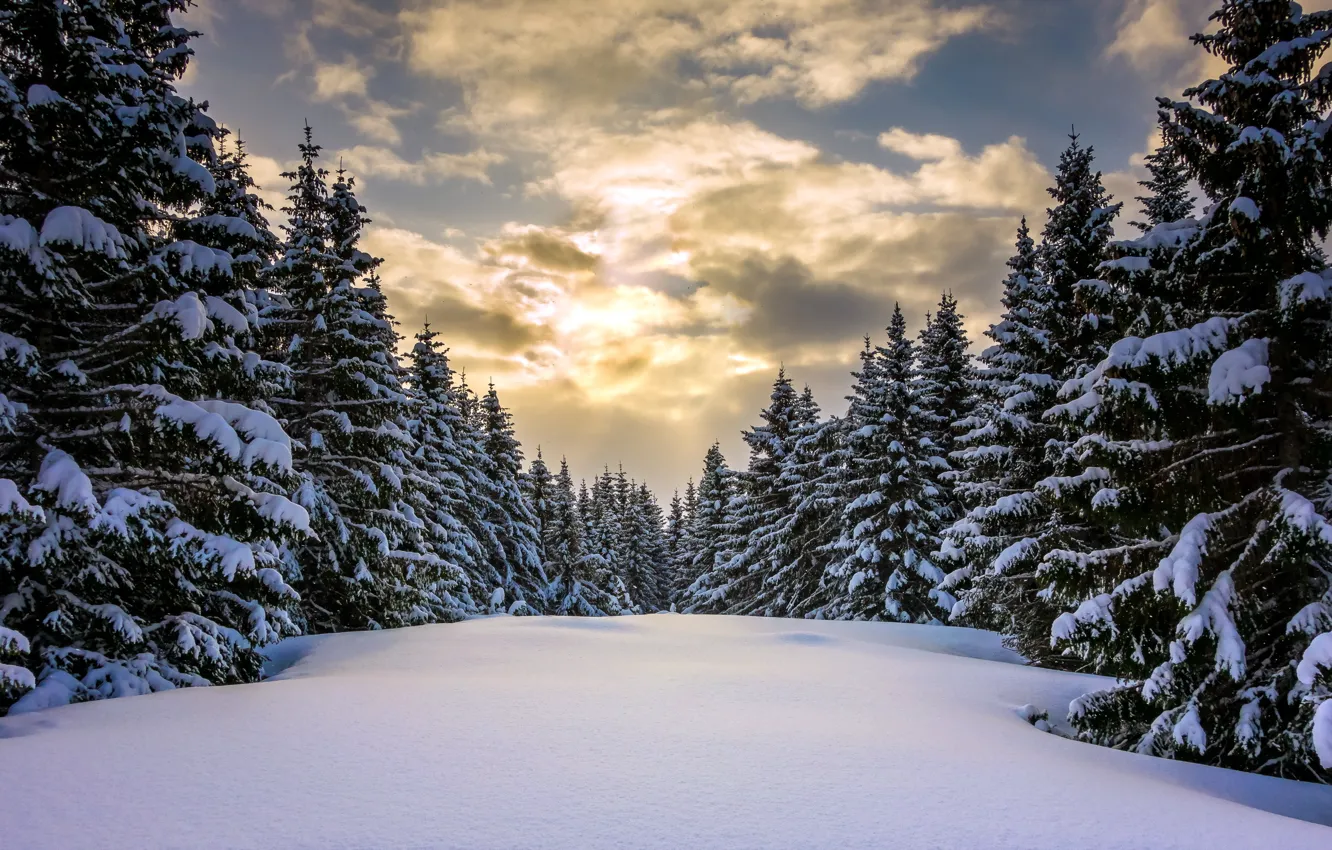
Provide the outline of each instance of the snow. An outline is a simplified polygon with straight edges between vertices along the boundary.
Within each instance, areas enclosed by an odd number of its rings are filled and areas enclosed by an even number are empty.
[[[114,226],[103,221],[82,207],[61,206],[50,211],[43,222],[39,241],[42,246],[54,243],[66,243],[82,250],[100,252],[113,259],[122,257],[125,244],[123,237]]]
[[[1257,393],[1272,378],[1268,366],[1268,344],[1266,339],[1248,339],[1237,348],[1225,352],[1213,363],[1209,380],[1209,403],[1214,404],[1225,404],[1243,399],[1250,391]]]
[[[1300,850],[1332,847],[1332,788],[1175,762],[1086,745],[1033,727],[1048,715],[1059,730],[1069,701],[1112,680],[1025,667],[992,634],[948,627],[663,614],[599,619],[494,617],[457,624],[287,640],[271,650],[273,680],[256,685],[178,690],[127,699],[72,705],[0,720],[0,760],[24,768],[0,773],[0,809],[7,845],[33,850],[76,847],[213,850],[397,848],[804,848],[1169,850],[1271,847]]]
[[[61,450],[55,449],[48,452],[42,462],[34,488],[55,493],[57,504],[62,508],[92,512],[96,512],[100,508],[94,496],[91,482],[71,455]]]
[[[1253,221],[1257,221],[1260,217],[1260,209],[1256,202],[1249,198],[1245,197],[1237,197],[1229,206],[1229,211],[1234,214],[1238,215]]]
[[[181,240],[166,245],[164,251],[176,256],[181,274],[197,273],[202,276],[207,276],[215,272],[229,277],[232,272],[231,264],[232,258],[228,252],[216,249],[188,240]]]

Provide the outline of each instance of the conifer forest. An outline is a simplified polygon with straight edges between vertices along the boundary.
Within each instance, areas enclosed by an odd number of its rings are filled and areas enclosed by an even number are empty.
[[[1042,214],[1012,221],[1012,258],[992,272],[1003,313],[965,317],[947,279],[926,317],[900,308],[869,323],[846,400],[820,404],[795,367],[772,374],[770,395],[743,436],[747,458],[707,447],[683,491],[661,494],[611,456],[597,469],[571,469],[557,445],[521,446],[502,385],[471,383],[440,330],[398,322],[364,237],[375,212],[358,200],[357,174],[320,147],[320,126],[294,124],[283,186],[257,186],[246,146],[207,105],[178,93],[199,35],[178,22],[190,0],[6,0],[0,3],[0,716],[184,688],[260,682],[272,648],[288,638],[503,617],[678,615],[869,621],[993,631],[1030,666],[1109,678],[1039,721],[1087,744],[1317,784],[1332,784],[1332,267],[1332,11],[1304,12],[1290,0],[1214,0],[1211,26],[1194,40],[1224,70],[1149,104],[1161,133],[1136,199],[1111,197],[1087,132],[1070,131]],[[260,188],[286,193],[280,210],[261,199]],[[967,318],[988,324],[983,339],[968,335]]]

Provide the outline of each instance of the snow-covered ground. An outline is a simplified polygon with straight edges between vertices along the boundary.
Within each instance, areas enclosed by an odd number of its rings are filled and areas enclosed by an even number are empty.
[[[1093,747],[1036,730],[1019,715],[1027,702],[1061,715],[1070,698],[1099,683],[1096,678],[1024,668],[987,633],[940,627],[659,615],[608,619],[510,618],[288,641],[273,654],[278,676],[259,685],[189,690],[68,707],[0,720],[0,845],[10,850],[97,848],[319,848],[671,848],[1023,848],[1209,848],[1332,848],[1332,789],[1155,759]]]

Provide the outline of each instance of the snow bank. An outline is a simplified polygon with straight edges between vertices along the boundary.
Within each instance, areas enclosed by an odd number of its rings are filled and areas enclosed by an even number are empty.
[[[290,640],[272,652],[274,680],[259,685],[189,690],[65,707],[0,721],[0,817],[7,846],[36,850],[77,847],[214,849],[487,848],[877,848],[1138,850],[1332,847],[1332,789],[1096,748],[1037,730],[1046,711],[1057,727],[1069,700],[1109,680],[1026,668],[989,633],[942,627],[658,615],[594,620],[498,617],[451,625]]]

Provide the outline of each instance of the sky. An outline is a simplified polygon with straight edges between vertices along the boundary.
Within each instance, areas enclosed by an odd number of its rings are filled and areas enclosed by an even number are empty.
[[[841,413],[865,333],[881,339],[896,301],[916,329],[945,289],[957,297],[974,341],[995,320],[1018,219],[1042,228],[1053,170],[1072,126],[1095,151],[1109,189],[1132,216],[1144,156],[1153,148],[1156,95],[1175,96],[1217,68],[1187,37],[1203,27],[1215,0],[288,0],[198,0],[187,22],[204,33],[182,89],[246,142],[264,197],[280,208],[305,121],[332,167],[346,165],[372,218],[363,247],[383,258],[383,286],[407,339],[428,319],[474,388],[494,381],[531,459],[540,445],[549,462],[566,455],[576,477],[618,465],[665,497],[697,474],[707,447],[718,439],[733,467],[747,462],[740,430],[757,423],[778,369],[812,388],[825,413]]]

